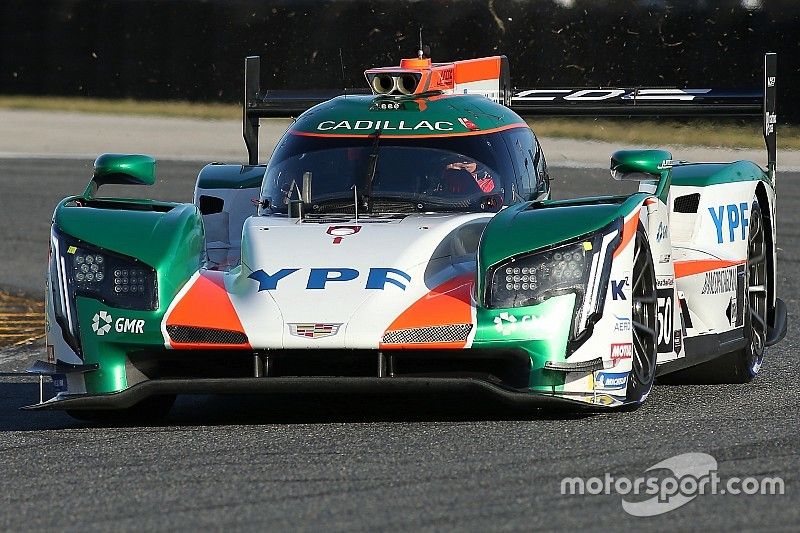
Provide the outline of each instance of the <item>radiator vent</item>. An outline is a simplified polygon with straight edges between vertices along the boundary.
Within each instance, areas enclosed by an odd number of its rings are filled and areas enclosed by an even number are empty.
[[[244,333],[236,331],[207,328],[191,326],[173,325],[168,325],[166,328],[171,340],[176,343],[191,344],[234,345],[240,345],[249,343],[247,337]]]
[[[472,328],[472,324],[453,324],[447,325],[389,331],[385,333],[382,342],[385,344],[409,344],[428,343],[451,342],[465,342],[468,338],[470,332]]]
[[[679,213],[697,213],[700,199],[700,194],[698,193],[691,194],[677,197],[674,202],[674,212]]]

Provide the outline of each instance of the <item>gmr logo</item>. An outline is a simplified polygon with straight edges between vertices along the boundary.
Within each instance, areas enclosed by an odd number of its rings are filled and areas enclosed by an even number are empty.
[[[114,323],[115,331],[119,333],[124,333],[143,334],[143,329],[145,321],[142,319],[137,319],[117,318]]]
[[[118,333],[124,333],[143,334],[143,329],[145,321],[142,319],[130,319],[121,317],[114,320],[114,330]],[[92,330],[99,336],[103,336],[110,332],[113,318],[107,311],[101,310],[93,316],[92,323]]]
[[[92,330],[99,336],[103,336],[110,331],[112,318],[106,311],[102,310],[94,315],[92,321]]]
[[[710,207],[708,209],[716,229],[717,240],[720,244],[724,242],[732,242],[746,239],[747,233],[748,219],[746,215],[748,208],[748,203],[743,202],[737,205],[735,204],[729,204],[724,206]],[[726,226],[727,231],[723,231],[723,226]],[[738,227],[741,231],[735,231]]]
[[[516,328],[515,324],[517,320],[515,316],[511,315],[507,312],[503,312],[498,316],[494,318],[495,329],[500,333],[505,336],[509,335],[514,332]]]
[[[552,328],[546,327],[545,320],[532,315],[524,315],[519,319],[515,316],[507,312],[503,312],[494,318],[495,330],[504,336],[508,336],[519,330],[530,340],[537,340],[549,338],[552,334]]]

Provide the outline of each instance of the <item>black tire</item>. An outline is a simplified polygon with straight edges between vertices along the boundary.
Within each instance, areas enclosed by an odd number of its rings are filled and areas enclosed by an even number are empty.
[[[635,408],[644,402],[651,391],[655,378],[657,354],[657,299],[655,274],[653,260],[645,233],[640,225],[635,238],[633,270],[631,285],[631,316],[633,343],[632,369],[629,376],[626,393],[626,403],[631,407]]]
[[[765,344],[767,333],[767,321],[769,286],[769,281],[767,256],[769,252],[760,205],[755,200],[751,207],[748,240],[748,254],[745,285],[746,289],[746,305],[744,319],[744,329],[748,344],[744,349],[722,355],[710,361],[665,376],[663,382],[673,384],[707,384],[748,383],[757,375],[761,367],[765,350]]]
[[[162,395],[149,397],[133,406],[125,409],[91,410],[69,409],[65,412],[71,417],[80,421],[89,422],[111,424],[149,423],[156,422],[167,416],[176,399],[176,395]]]

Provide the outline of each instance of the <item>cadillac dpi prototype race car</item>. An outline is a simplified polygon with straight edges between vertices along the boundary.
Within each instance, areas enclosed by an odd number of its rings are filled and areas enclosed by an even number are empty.
[[[602,409],[637,406],[646,400],[657,375],[671,373],[677,381],[749,382],[759,371],[766,347],[784,338],[787,322],[786,305],[776,297],[775,186],[776,172],[775,55],[766,55],[763,91],[730,93],[709,89],[600,89],[510,90],[508,62],[504,56],[436,64],[421,55],[396,66],[365,71],[371,94],[346,94],[327,99],[317,94],[260,90],[258,57],[245,59],[244,137],[249,154],[248,165],[210,163],[199,172],[192,204],[98,197],[98,187],[108,184],[153,184],[156,161],[145,155],[104,154],[96,160],[93,177],[84,193],[60,201],[53,218],[46,296],[48,361],[38,361],[30,371],[52,376],[58,395],[29,409],[64,409],[80,417],[164,414],[177,394],[354,392],[481,391],[520,405]],[[697,163],[682,161],[663,150],[621,150],[611,155],[612,178],[639,182],[636,194],[553,201],[544,153],[522,116],[546,114],[632,115],[713,114],[762,116],[768,159],[766,171],[753,162]],[[258,164],[258,127],[260,118],[301,113],[278,143],[268,164]]]

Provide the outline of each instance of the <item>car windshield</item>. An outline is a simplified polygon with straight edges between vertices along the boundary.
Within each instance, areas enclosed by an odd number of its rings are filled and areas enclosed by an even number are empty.
[[[367,209],[373,213],[396,213],[440,211],[476,212],[496,211],[511,201],[514,177],[505,143],[499,134],[474,135],[461,137],[411,138],[398,139],[390,136],[348,137],[344,138],[304,136],[289,132],[282,140],[269,163],[262,187],[261,199],[270,214],[286,214],[289,202],[300,199],[304,175],[310,173],[311,201],[305,212],[310,214],[353,213],[356,194],[359,201],[359,212]]]

